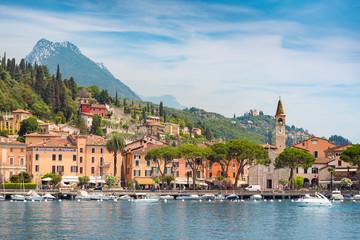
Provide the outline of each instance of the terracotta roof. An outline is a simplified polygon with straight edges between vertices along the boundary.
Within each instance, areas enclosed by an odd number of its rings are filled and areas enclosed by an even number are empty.
[[[162,147],[164,146],[160,145],[152,144],[148,143],[146,147],[143,146],[135,150],[132,150],[131,153],[134,154],[146,154],[149,150]]]
[[[340,151],[344,151],[348,148],[352,146],[350,143],[349,145],[347,145],[337,146],[329,149],[329,150]]]
[[[105,104],[93,104],[92,103],[91,108],[106,108]]]
[[[334,159],[328,158],[318,158],[315,160],[315,164],[326,164],[332,161],[334,161]]]
[[[280,100],[279,99],[276,113],[276,115],[284,115],[284,110],[282,105],[282,101]]]
[[[30,114],[28,111],[20,109],[16,109],[18,110],[14,110],[13,113],[25,113]]]
[[[0,137],[0,144],[12,144],[25,145],[25,143],[19,142],[15,140],[1,136]]]
[[[30,147],[75,147],[73,148],[77,147],[75,146],[65,138],[53,138],[46,141],[41,142],[36,144],[30,145]]]
[[[28,134],[23,135],[26,137],[35,137],[39,136],[44,137],[58,137],[62,136],[60,134],[49,131],[49,133],[47,134],[42,134],[37,132]]]
[[[88,135],[86,136],[87,138],[87,145],[101,145],[103,146],[107,144],[107,140],[100,136],[94,135]]]

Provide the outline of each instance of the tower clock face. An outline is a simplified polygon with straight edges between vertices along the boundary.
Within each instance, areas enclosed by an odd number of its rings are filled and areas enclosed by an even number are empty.
[[[278,134],[283,134],[283,132],[281,128],[278,128],[277,131]]]

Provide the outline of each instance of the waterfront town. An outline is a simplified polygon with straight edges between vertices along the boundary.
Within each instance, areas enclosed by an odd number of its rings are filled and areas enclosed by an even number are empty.
[[[276,158],[286,147],[285,143],[286,135],[286,117],[281,99],[277,105],[275,117],[275,145],[265,144],[261,146],[267,153],[270,160],[269,164],[257,164],[253,162],[244,166],[235,157],[226,163],[220,160],[202,159],[196,162],[196,168],[183,156],[173,158],[164,165],[145,157],[150,150],[172,145],[170,139],[164,137],[168,135],[178,137],[180,130],[187,133],[190,129],[180,129],[178,124],[161,122],[159,117],[149,116],[143,124],[134,125],[130,127],[138,134],[138,139],[127,140],[123,150],[115,154],[118,162],[114,162],[114,152],[109,152],[107,145],[108,138],[91,134],[81,134],[79,129],[71,125],[39,122],[38,132],[24,134],[25,142],[16,141],[17,135],[8,135],[8,137],[0,137],[0,171],[3,181],[10,182],[11,176],[26,172],[31,176],[31,183],[42,184],[45,175],[50,173],[62,176],[58,187],[76,187],[79,183],[79,177],[89,176],[89,181],[87,187],[97,187],[105,185],[105,177],[110,176],[116,176],[119,180],[116,187],[126,189],[133,187],[139,189],[154,189],[159,187],[157,179],[167,176],[171,176],[171,184],[166,188],[181,190],[190,189],[192,185],[197,189],[240,189],[253,185],[260,186],[260,190],[282,190],[288,186],[281,184],[281,179],[289,179],[290,168],[275,168],[274,163]],[[303,178],[303,184],[298,188],[313,189],[320,187],[326,189],[335,187],[341,188],[341,178],[349,178],[356,186],[357,180],[357,167],[340,160],[340,154],[352,145],[338,146],[324,139],[316,137],[311,137],[294,145],[290,148],[302,149],[314,156],[315,162],[308,168],[297,167],[294,171],[294,177],[299,176]],[[110,110],[114,113],[121,111],[104,104],[94,104],[91,98],[81,98],[79,102],[79,114],[90,129],[94,115],[106,116]],[[19,109],[11,112],[3,112],[0,124],[1,130],[8,129],[16,133],[20,130],[21,121],[29,118],[31,114],[25,110]],[[213,145],[218,142],[212,141],[195,144],[202,149]],[[201,129],[191,128],[193,134],[201,135]],[[227,175],[223,177],[225,165],[227,165]],[[240,167],[243,167],[239,175],[237,174]],[[115,129],[108,129],[108,133]]]

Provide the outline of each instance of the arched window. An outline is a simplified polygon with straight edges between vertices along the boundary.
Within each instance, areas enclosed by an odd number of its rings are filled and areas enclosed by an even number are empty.
[[[278,123],[279,126],[282,126],[283,125],[283,121],[282,118],[279,118]]]

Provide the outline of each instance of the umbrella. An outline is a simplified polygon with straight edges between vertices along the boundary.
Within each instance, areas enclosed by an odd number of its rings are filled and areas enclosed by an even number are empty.
[[[49,177],[47,178],[42,179],[42,181],[52,181],[52,178]]]

